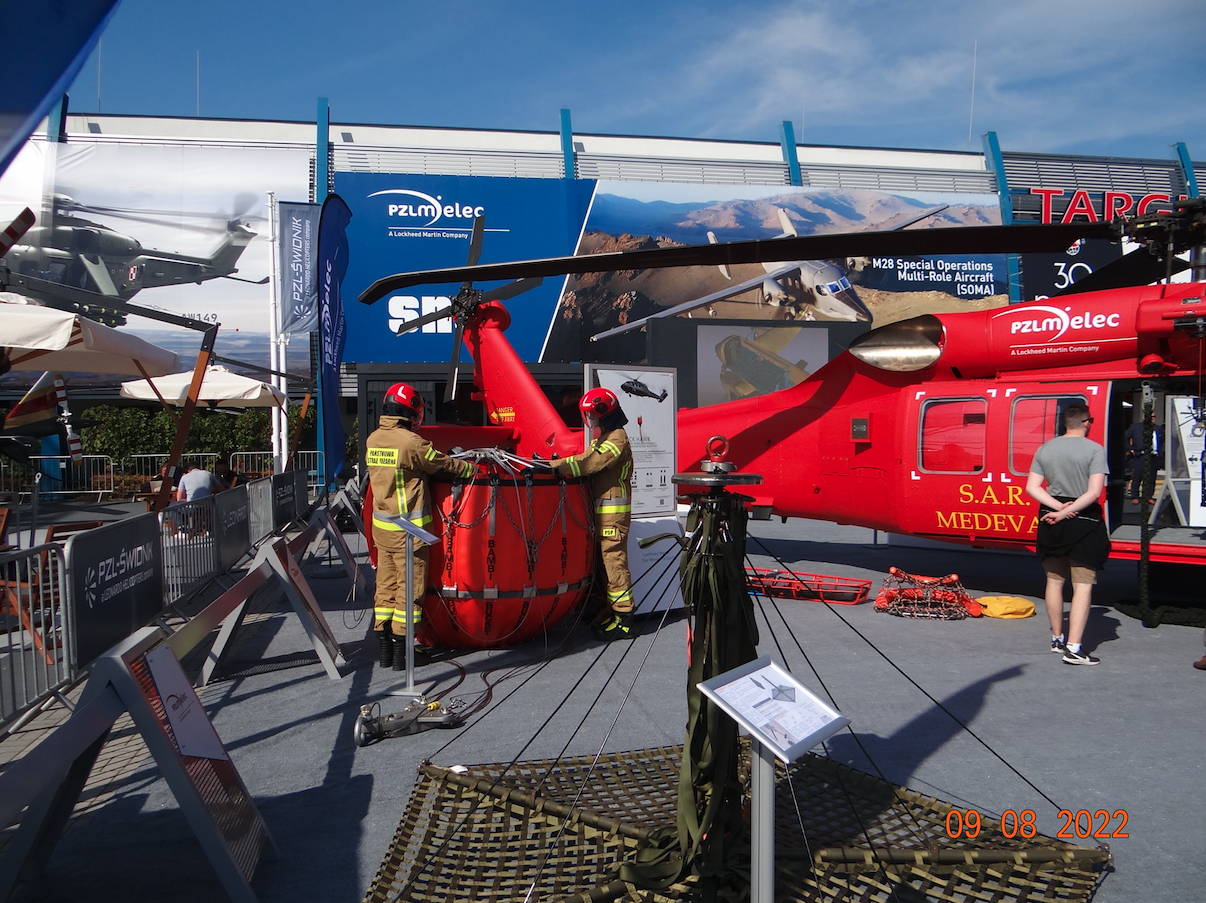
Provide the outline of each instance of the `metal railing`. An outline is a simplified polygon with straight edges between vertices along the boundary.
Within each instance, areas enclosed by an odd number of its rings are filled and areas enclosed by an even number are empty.
[[[325,458],[324,451],[314,450],[300,450],[295,453],[294,468],[298,470],[304,470],[307,474],[308,500],[315,500]]]
[[[239,477],[240,481],[250,481],[270,476],[274,473],[274,457],[272,451],[251,451],[249,452],[234,452],[230,458],[230,467]]]
[[[214,500],[211,496],[192,501],[175,503],[159,513],[160,532],[162,541],[164,602],[170,604],[179,601],[210,581],[218,572]]]
[[[28,464],[0,458],[0,492],[12,492],[21,497],[30,497],[35,479],[40,474],[40,492],[44,497],[56,494],[97,494],[97,502],[106,494],[113,494],[115,490],[115,468],[111,457],[106,455],[84,455],[79,462],[73,462],[71,456],[30,456]]]
[[[274,532],[272,480],[268,478],[252,481],[247,486],[249,497],[249,531],[251,544],[256,544]]]
[[[61,544],[49,544],[0,555],[0,625],[4,632],[0,639],[0,724],[4,724],[33,709],[71,683],[76,676],[71,668],[69,616],[66,588],[66,573]]]
[[[248,482],[273,475],[274,471],[274,460],[272,452],[268,451],[258,452],[237,452],[231,455],[230,464],[232,471],[239,474],[240,480]],[[325,460],[325,453],[319,450],[300,450],[294,453],[293,468],[308,472],[308,491],[311,501],[316,497],[321,469]]]

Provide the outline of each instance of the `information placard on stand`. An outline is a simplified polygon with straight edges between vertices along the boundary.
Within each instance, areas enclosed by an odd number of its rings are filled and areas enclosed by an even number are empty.
[[[700,683],[699,690],[738,723],[752,737],[751,797],[752,854],[751,859],[751,903],[774,903],[775,757],[788,764],[848,724],[849,720],[822,701],[768,656],[763,657]]]

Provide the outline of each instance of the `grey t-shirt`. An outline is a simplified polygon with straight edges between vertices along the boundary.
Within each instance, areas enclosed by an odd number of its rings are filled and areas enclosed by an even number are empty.
[[[180,480],[178,488],[184,490],[189,501],[211,495],[215,491],[220,491],[220,486],[216,477],[208,471],[199,468],[186,473]]]
[[[1086,437],[1060,436],[1045,443],[1036,451],[1030,470],[1044,477],[1047,484],[1047,490],[1051,495],[1074,498],[1081,496],[1087,491],[1089,476],[1093,474],[1109,474],[1104,448]]]

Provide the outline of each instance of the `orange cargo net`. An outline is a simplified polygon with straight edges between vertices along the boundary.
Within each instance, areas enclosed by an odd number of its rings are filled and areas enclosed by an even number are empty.
[[[956,573],[940,577],[912,575],[892,566],[875,600],[876,610],[903,617],[953,620],[981,616],[981,606],[965,590]]]

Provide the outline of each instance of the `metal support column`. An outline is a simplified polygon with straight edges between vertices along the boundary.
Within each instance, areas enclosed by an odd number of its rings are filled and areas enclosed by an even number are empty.
[[[1012,199],[997,135],[994,131],[989,131],[983,137],[983,145],[987,165],[994,174],[999,196],[1002,225],[1012,225],[1014,221]],[[1021,300],[1021,285],[1018,254],[1008,254],[1007,259],[1009,294],[1009,303],[1015,303]]]
[[[790,184],[794,186],[799,186],[803,184],[799,162],[793,124],[790,120],[786,120],[781,123],[781,144],[784,161],[788,164]]]

